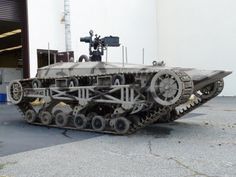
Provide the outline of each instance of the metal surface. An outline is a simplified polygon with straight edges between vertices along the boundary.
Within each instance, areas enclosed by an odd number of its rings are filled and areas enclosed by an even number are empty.
[[[8,21],[21,22],[22,20],[20,14],[19,2],[15,0],[0,0],[0,20]]]
[[[29,40],[28,17],[28,5],[27,0],[23,0],[21,4],[20,2],[20,12],[22,13],[21,15],[23,20],[22,21],[22,43],[23,47],[22,49],[23,67],[23,76],[24,78],[28,78],[30,77],[30,73],[29,50]]]
[[[106,63],[99,61],[103,53],[103,47],[108,46],[117,46],[117,40],[112,37],[102,38],[96,35],[94,40],[92,30],[89,37],[83,38],[80,40],[90,44],[90,61],[73,63],[59,63],[39,69],[36,78],[14,81],[10,84],[9,89],[10,100],[18,106],[19,110],[27,119],[31,120],[34,110],[37,117],[35,121],[29,123],[39,125],[45,125],[51,127],[62,127],[66,129],[76,129],[80,130],[123,135],[133,133],[145,127],[158,122],[171,122],[183,116],[207,102],[220,94],[224,87],[223,78],[231,73],[226,71],[210,71],[187,68],[167,67],[162,63],[153,62],[153,66],[127,64],[123,63]],[[66,105],[70,111],[58,115],[52,112],[60,104]],[[31,102],[37,99],[44,102],[38,110]],[[192,102],[190,97],[195,98]],[[90,113],[94,113],[92,117]]]
[[[171,71],[167,71],[163,70],[163,71],[157,73],[152,79],[150,87],[151,92],[156,102],[162,105],[168,106],[173,104],[177,102],[180,98],[182,94],[183,87],[182,82],[179,77],[175,73]]]
[[[103,54],[104,56],[104,51],[108,49],[108,47],[119,47],[120,45],[119,41],[119,37],[113,36],[109,36],[102,38],[96,34],[94,36],[94,33],[91,29],[89,33],[91,35],[87,37],[83,37],[79,39],[81,40],[79,41],[84,42],[89,44],[89,56],[90,54],[89,60],[95,62],[95,61],[99,61],[99,63],[102,59]]]
[[[55,127],[56,125],[51,124],[54,118],[50,112],[59,102],[63,102],[72,108],[71,117],[73,124],[64,125],[66,129],[74,129],[74,127],[80,130],[92,131],[116,134],[129,134],[156,122],[166,122],[173,121],[181,117],[205,103],[219,94],[223,89],[223,84],[219,81],[213,83],[220,83],[215,85],[215,89],[205,92],[202,91],[205,87],[199,90],[197,94],[193,94],[196,98],[197,102],[192,103],[188,103],[190,97],[193,93],[194,87],[191,77],[184,72],[179,70],[155,67],[148,67],[147,71],[142,71],[138,68],[134,68],[132,73],[126,71],[127,68],[117,68],[113,65],[114,74],[110,74],[73,75],[74,79],[78,79],[78,86],[68,84],[73,87],[67,87],[67,84],[71,77],[61,77],[60,80],[52,78],[42,79],[38,78],[38,82],[42,82],[42,88],[33,88],[32,83],[33,79],[12,82],[9,88],[15,92],[10,92],[13,102],[15,102],[23,114],[29,110],[35,110],[29,101],[37,98],[44,99],[47,104],[40,109],[44,112],[38,111],[39,120],[34,121],[37,125],[41,123],[44,125]],[[95,112],[101,116],[106,117],[106,128],[91,128],[92,123],[87,117],[88,112]],[[125,116],[124,118],[130,122],[130,126],[122,131],[118,129],[115,123],[116,117]],[[123,78],[117,75],[125,77],[125,82],[114,82],[114,86],[111,78]],[[76,65],[93,65],[97,62],[87,62]],[[179,111],[176,109],[185,103],[185,106]],[[212,77],[214,77],[219,72],[213,71]],[[95,68],[93,73],[100,72],[96,70],[102,68]],[[127,78],[133,78],[132,84]],[[99,63],[98,67],[106,63]],[[123,125],[128,127],[124,120]],[[118,73],[116,69],[123,70]],[[133,120],[134,115],[136,116],[136,120]],[[80,72],[84,71],[81,67]],[[71,63],[65,63],[66,66]],[[24,84],[24,89],[18,89],[23,87]],[[120,83],[125,84],[120,86]],[[63,67],[63,64],[59,67]],[[149,96],[151,93],[152,97]]]
[[[28,19],[27,4],[27,0],[18,1],[16,0],[0,0],[0,24],[2,25],[0,31],[1,34],[13,30],[20,29],[22,30],[21,37],[18,35],[11,37],[12,39],[11,46],[8,46],[6,40],[4,38],[0,40],[1,46],[6,46],[2,48],[13,47],[12,45],[18,44],[20,40],[22,45],[22,49],[23,69],[24,67],[23,73],[23,77],[28,79],[30,71],[29,62],[29,51],[28,30]]]
[[[232,73],[232,72],[228,71],[214,70],[200,70],[192,68],[180,68],[164,66],[139,65],[131,64],[124,64],[123,68],[123,63],[119,63],[91,62],[82,62],[74,63],[70,62],[72,63],[58,63],[54,65],[48,66],[50,67],[45,67],[38,69],[38,77],[41,78],[56,77],[60,77],[78,75],[78,76],[83,75],[88,75],[102,74],[106,73],[109,74],[121,72],[122,73],[131,72],[129,73],[136,72],[150,72],[162,70],[178,70],[183,71],[190,76],[194,83],[195,90],[198,90],[203,87],[218,80],[223,78]]]
[[[188,100],[192,93],[193,87],[192,83],[188,76],[183,72],[177,71],[162,70],[160,76],[157,71],[148,72],[126,73],[95,75],[93,77],[83,76],[73,76],[78,80],[79,86],[67,87],[68,81],[72,77],[65,77],[58,79],[49,78],[49,79],[38,80],[41,84],[43,88],[35,88],[34,79],[30,79],[18,81],[14,81],[10,84],[9,91],[11,100],[18,106],[20,111],[25,115],[27,111],[32,110],[37,112],[39,118],[33,123],[55,127],[53,123],[52,109],[61,102],[68,105],[71,109],[71,113],[67,114],[70,115],[72,124],[65,125],[65,128],[70,129],[74,129],[74,127],[80,130],[92,131],[116,134],[130,134],[138,130],[155,122],[162,117],[166,113],[168,109],[174,109],[175,107]],[[167,79],[175,78],[178,82],[178,89],[179,91],[176,97],[172,95],[168,97],[168,100],[163,99],[169,103],[163,104],[157,101],[156,96],[149,97],[153,90],[148,88],[150,83],[143,80],[148,80],[152,81],[150,88],[155,88],[155,84],[152,84],[161,76],[163,76]],[[91,128],[92,123],[88,117],[88,113],[94,112],[105,118],[106,127],[101,129],[97,128]],[[34,107],[30,104],[30,100],[34,100],[37,99],[44,99],[45,103],[39,111],[36,111]],[[123,123],[124,127],[122,131],[116,127],[116,121],[118,117],[123,117],[122,120],[126,119]],[[166,91],[157,95],[161,97],[166,96]],[[131,115],[136,115],[138,120],[133,120]],[[133,83],[129,83],[128,78],[133,79]],[[86,87],[82,85],[86,83]],[[130,122],[129,126],[126,122]]]
[[[65,38],[66,50],[67,52],[71,51],[72,47],[71,49],[71,28],[70,13],[70,0],[64,0],[64,18],[65,22],[64,20],[65,26]]]
[[[35,122],[36,125],[41,124],[54,127],[58,125],[52,124],[54,118],[51,113],[52,110],[58,103],[63,102],[75,110],[69,114],[73,123],[68,125],[64,125],[66,129],[74,129],[74,127],[80,130],[92,131],[116,134],[129,134],[156,122],[167,122],[175,120],[195,109],[216,96],[223,90],[223,85],[220,81],[214,89],[206,93],[201,91],[206,87],[201,88],[195,96],[198,102],[193,104],[188,102],[190,97],[193,93],[194,87],[194,80],[179,68],[178,70],[155,67],[146,67],[146,71],[142,71],[139,67],[134,68],[132,73],[126,71],[128,68],[119,68],[113,64],[111,68],[103,68],[102,74],[99,67],[93,69],[94,74],[77,75],[73,74],[73,78],[78,80],[78,86],[72,85],[69,81],[72,77],[48,78],[49,79],[39,77],[38,81],[42,83],[42,88],[33,88],[32,83],[35,79],[31,79],[12,82],[9,88],[11,100],[18,106],[23,115],[29,110],[35,110],[29,101],[37,98],[44,99],[46,104],[36,113],[40,116]],[[87,117],[88,112],[95,112],[101,116],[106,117],[106,128],[94,128],[91,121]],[[116,118],[121,116],[131,123],[127,129],[127,123],[123,122],[124,130],[122,131],[118,129],[115,123]],[[76,64],[77,69],[85,64],[90,65],[98,64],[97,66],[107,65],[105,63],[89,62]],[[125,82],[119,81],[112,82],[112,78],[123,78],[117,75],[125,77]],[[180,112],[175,109],[183,104],[187,104]],[[217,71],[210,72],[212,77],[219,76]],[[78,71],[82,72],[89,68],[82,68]],[[115,73],[108,73],[104,74],[109,69]],[[203,79],[202,75],[195,78]],[[136,120],[133,120],[133,115],[136,115]],[[207,85],[219,82],[208,83],[205,82]],[[49,65],[47,72],[51,71]],[[64,63],[68,66],[72,63]],[[133,80],[131,84],[128,79]],[[195,80],[195,82],[199,83],[199,80]],[[61,64],[62,69],[64,64]],[[66,83],[69,83],[68,88]],[[120,86],[120,83],[125,84]],[[45,70],[45,68],[38,71]],[[149,96],[151,93],[152,97]]]

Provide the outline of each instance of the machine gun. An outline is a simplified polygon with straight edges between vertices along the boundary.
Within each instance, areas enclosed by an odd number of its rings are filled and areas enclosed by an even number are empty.
[[[89,52],[90,58],[89,56],[89,61],[101,61],[104,54],[104,50],[106,50],[108,46],[109,47],[119,47],[120,45],[119,41],[119,37],[111,36],[106,37],[102,38],[96,34],[95,36],[94,33],[92,30],[89,32],[90,36],[88,37],[79,38],[81,42],[89,43]],[[82,61],[83,59],[87,60],[84,58],[80,58],[79,61]]]

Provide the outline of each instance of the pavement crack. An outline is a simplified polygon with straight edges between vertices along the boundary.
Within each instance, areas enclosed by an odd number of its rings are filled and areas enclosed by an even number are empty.
[[[62,135],[68,138],[72,139],[73,138],[68,135],[67,134],[68,130],[64,130],[62,133]]]
[[[160,158],[160,155],[154,153],[152,149],[152,141],[150,139],[148,142],[149,155],[150,153],[152,156]]]
[[[205,177],[219,177],[217,176],[212,176],[199,172],[195,170],[189,166],[183,163],[177,159],[173,157],[169,157],[171,158],[168,158],[168,160],[172,160],[173,161],[180,166],[186,169],[187,170],[191,171],[193,174],[192,175],[184,176],[187,177],[202,176]]]

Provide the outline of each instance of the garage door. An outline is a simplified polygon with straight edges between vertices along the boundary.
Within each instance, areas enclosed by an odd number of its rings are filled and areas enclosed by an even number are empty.
[[[21,47],[21,53],[19,57],[17,52],[17,55],[12,52],[11,56],[12,55],[14,55],[18,58],[22,58],[23,74],[24,78],[30,77],[29,76],[29,60],[28,33],[27,11],[27,0],[0,0],[0,51],[2,50],[9,49],[17,47]],[[3,67],[6,65],[13,65],[9,62],[6,62],[11,60],[4,61],[2,60],[1,62]],[[19,34],[12,35],[8,34],[10,33],[21,30]],[[4,38],[3,36],[1,38],[1,35],[8,35],[9,36]],[[2,54],[2,58],[5,57]]]
[[[23,20],[20,19],[22,18],[20,14],[19,1],[17,2],[17,0],[0,0],[0,20],[5,21],[19,22]]]

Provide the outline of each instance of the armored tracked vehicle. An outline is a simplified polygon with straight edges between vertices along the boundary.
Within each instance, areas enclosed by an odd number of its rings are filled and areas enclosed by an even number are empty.
[[[81,56],[78,62],[59,63],[38,69],[37,77],[29,79],[17,80],[10,83],[8,93],[11,102],[16,105],[23,114],[25,121],[31,124],[81,130],[123,135],[133,133],[140,129],[152,124],[160,122],[169,122],[174,121],[185,115],[220,94],[224,86],[223,78],[232,72],[215,70],[211,71],[188,68],[168,67],[156,62],[149,66],[145,65],[136,65],[121,63],[112,63],[102,62],[101,57],[105,48],[112,46],[119,46],[119,38],[110,36],[102,39],[98,36],[94,37],[92,32],[90,32],[90,37],[81,38],[81,41],[89,43],[90,47],[90,57]],[[32,101],[39,100],[44,104],[40,106],[33,106]],[[61,105],[68,108],[66,111],[62,109],[57,109]]]

